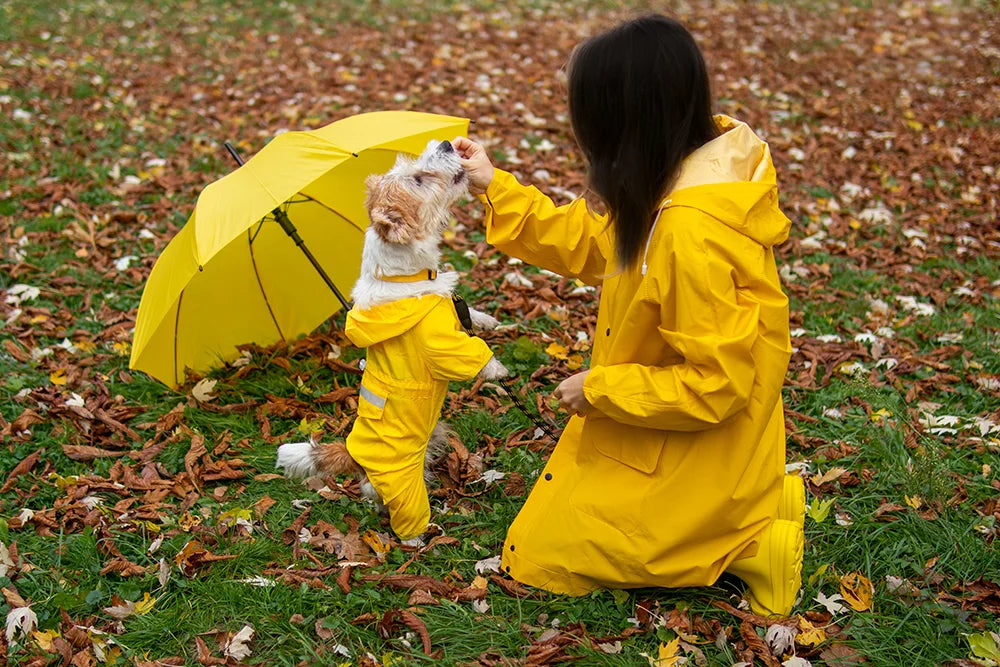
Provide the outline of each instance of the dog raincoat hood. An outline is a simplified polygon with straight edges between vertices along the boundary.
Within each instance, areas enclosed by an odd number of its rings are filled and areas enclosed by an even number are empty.
[[[572,417],[509,532],[503,550],[503,568],[517,580],[556,592],[580,595],[600,587],[697,586],[712,584],[734,559],[756,554],[758,537],[776,515],[784,471],[785,449],[781,390],[790,353],[788,300],[782,291],[771,246],[786,239],[790,223],[778,207],[775,173],[767,146],[746,125],[725,117],[716,117],[721,134],[686,158],[672,191],[665,196],[641,266],[618,267],[613,232],[605,218],[591,214],[582,200],[558,207],[536,189],[520,185],[513,176],[498,169],[482,199],[487,209],[487,240],[505,252],[542,267],[602,287],[589,371],[582,389],[593,409],[584,417]]]
[[[363,310],[353,309],[348,313],[345,333],[356,346],[366,348],[402,334],[415,326],[440,303],[440,299],[433,298],[408,298],[377,305]]]

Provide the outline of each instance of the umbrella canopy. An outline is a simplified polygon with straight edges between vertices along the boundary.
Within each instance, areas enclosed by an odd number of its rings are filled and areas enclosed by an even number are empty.
[[[317,130],[279,134],[242,167],[204,188],[187,223],[162,251],[146,282],[137,315],[130,365],[173,387],[184,381],[185,369],[203,372],[239,356],[237,346],[249,343],[264,345],[310,332],[342,307],[336,295],[276,219],[284,212],[305,245],[341,293],[350,291],[359,274],[364,231],[368,224],[364,180],[369,175],[390,170],[398,153],[419,154],[430,139],[443,140],[467,133],[468,119],[417,112],[387,111],[349,116]]]

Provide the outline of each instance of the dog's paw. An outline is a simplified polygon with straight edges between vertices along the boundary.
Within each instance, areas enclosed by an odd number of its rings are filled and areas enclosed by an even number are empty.
[[[510,374],[507,368],[494,356],[489,361],[478,374],[480,377],[486,380],[493,380],[508,377]]]
[[[423,548],[425,545],[422,535],[405,540],[401,540],[401,545],[409,547]]]
[[[317,471],[313,454],[313,442],[302,442],[286,443],[279,446],[277,453],[276,467],[283,469],[286,476],[292,478],[303,478],[315,475]]]
[[[501,324],[498,320],[490,315],[477,310],[470,308],[470,316],[474,328],[489,331],[496,329]]]

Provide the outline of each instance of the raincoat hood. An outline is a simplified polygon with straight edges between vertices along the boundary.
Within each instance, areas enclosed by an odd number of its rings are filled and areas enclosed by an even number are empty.
[[[345,333],[352,343],[359,347],[365,348],[398,336],[412,329],[432,311],[444,297],[436,294],[419,297],[402,299],[377,305],[361,310],[354,308],[347,315]]]
[[[765,247],[769,247],[782,243],[788,236],[791,221],[779,210],[775,171],[768,146],[747,124],[720,114],[714,118],[722,134],[693,152],[684,162],[666,206],[686,206],[697,208]]]

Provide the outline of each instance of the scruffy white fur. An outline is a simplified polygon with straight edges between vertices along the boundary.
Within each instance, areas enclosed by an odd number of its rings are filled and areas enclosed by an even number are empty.
[[[350,293],[356,308],[363,309],[401,299],[432,294],[451,296],[459,278],[454,271],[438,272],[435,279],[410,282],[380,281],[379,276],[405,276],[429,269],[437,271],[441,260],[440,243],[449,219],[449,208],[467,189],[467,178],[458,156],[449,143],[432,141],[416,160],[400,156],[391,170],[383,175],[372,175],[366,181],[368,192],[366,203],[371,223],[365,233],[360,276]],[[354,473],[360,481],[363,494],[381,504],[377,494],[360,467],[350,456],[343,442],[327,443],[285,443],[278,448],[277,465],[289,477],[305,477],[322,473],[332,474]],[[439,421],[430,437],[425,462],[425,480],[432,482],[431,464],[448,450],[448,441],[455,433]],[[477,375],[491,381],[506,376],[509,371],[494,356]],[[489,315],[470,308],[473,327],[490,330],[500,323]],[[406,543],[419,544],[419,537]]]

